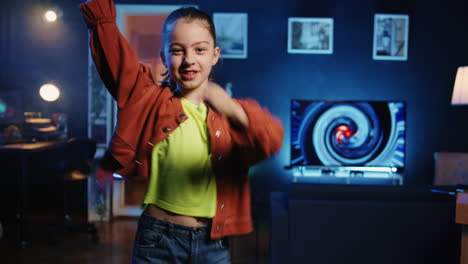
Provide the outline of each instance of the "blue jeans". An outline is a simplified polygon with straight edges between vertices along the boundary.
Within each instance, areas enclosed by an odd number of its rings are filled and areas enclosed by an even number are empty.
[[[175,224],[158,219],[143,213],[139,220],[133,248],[132,259],[132,264],[160,263],[175,264],[179,263],[188,264],[208,264],[212,263],[227,264],[231,263],[230,253],[226,245],[223,240],[210,240],[210,227],[191,227]]]

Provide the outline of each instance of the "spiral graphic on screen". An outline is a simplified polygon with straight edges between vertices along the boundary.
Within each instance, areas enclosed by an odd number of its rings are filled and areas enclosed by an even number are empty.
[[[338,102],[293,100],[291,107],[292,112],[291,127],[291,165],[334,166],[381,166],[404,167],[405,145],[405,104],[401,102]]]

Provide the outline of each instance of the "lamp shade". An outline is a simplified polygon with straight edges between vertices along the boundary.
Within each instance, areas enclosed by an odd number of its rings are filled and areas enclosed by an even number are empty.
[[[39,92],[42,99],[43,99],[46,101],[51,102],[55,101],[59,98],[60,94],[60,90],[59,89],[56,85],[49,83],[42,85]]]
[[[453,105],[461,105],[468,104],[468,66],[464,66],[458,68],[454,86],[451,103]]]

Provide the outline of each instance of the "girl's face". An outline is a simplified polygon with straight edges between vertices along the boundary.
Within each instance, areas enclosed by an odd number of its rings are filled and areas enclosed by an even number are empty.
[[[205,26],[204,21],[198,20],[193,20],[189,22],[183,18],[177,20],[167,41],[164,45],[164,53],[162,57],[172,79],[182,88],[186,90],[194,89],[208,84],[208,80],[212,66],[216,64],[218,60],[220,52],[219,47],[214,47],[214,40],[209,31]]]

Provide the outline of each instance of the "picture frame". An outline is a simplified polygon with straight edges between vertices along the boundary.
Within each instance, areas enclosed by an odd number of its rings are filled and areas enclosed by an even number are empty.
[[[187,7],[188,5],[126,4],[116,4],[116,23],[119,29],[130,44],[137,54],[139,61],[150,66],[155,82],[161,82],[163,78],[162,74],[167,71],[160,56],[160,51],[162,47],[162,30],[164,22],[168,15],[173,11],[182,7]],[[112,188],[112,209],[113,216],[138,216],[142,213],[141,203],[144,199],[146,185],[142,185],[137,182],[118,181],[114,181]],[[113,127],[116,123],[117,106],[114,102],[114,110]],[[133,192],[126,192],[127,189],[133,190]]]
[[[161,34],[163,25],[166,18],[171,12],[182,7],[192,6],[193,7],[198,7],[193,5],[174,5],[140,4],[116,4],[116,24],[120,30],[137,54],[140,61],[151,66],[154,81],[159,82],[163,80],[162,74],[166,71],[160,56],[162,34]]]
[[[333,54],[334,18],[325,18],[311,17],[307,18],[295,17],[290,17],[288,20],[288,38],[287,49],[288,53],[297,54]]]
[[[142,4],[116,4],[116,23],[120,31],[130,44],[137,54],[140,62],[144,63],[150,66],[153,75],[153,79],[157,82],[162,80],[161,74],[166,70],[160,57],[162,27],[167,16],[173,11],[184,6],[189,6],[198,7],[194,5],[164,5]],[[97,152],[95,156],[96,159],[102,158],[110,140],[117,121],[117,106],[111,95],[107,91],[96,69],[89,49],[88,65],[88,136],[97,140]],[[127,189],[142,189],[134,184],[124,181],[114,181],[113,186],[97,195],[95,187],[88,190],[88,197],[97,197],[95,202],[100,201],[98,206],[88,210],[90,214],[93,214],[93,218],[97,218],[96,208],[99,208],[100,217],[106,219],[111,207],[113,215],[138,216],[141,212],[140,204],[130,203],[126,201],[129,200],[124,191]],[[112,198],[112,205],[107,203]],[[131,199],[134,201],[139,199],[139,197]]]
[[[235,13],[217,12],[213,12],[213,21],[215,25],[216,30],[217,38],[216,37],[217,44],[221,49],[221,58],[236,59],[247,59],[248,55],[248,13]]]
[[[384,14],[378,13],[374,15],[373,49],[373,60],[385,60],[406,61],[408,58],[408,49],[409,27],[409,16],[402,14]]]
[[[159,53],[161,46],[161,30],[165,19],[170,12],[183,6],[181,5],[165,5],[131,4],[116,4],[116,23],[121,32],[125,37],[136,52],[140,61],[147,64],[151,67],[154,80],[157,82],[162,80],[161,73],[166,70],[161,60]],[[97,158],[102,157],[112,135],[114,127],[116,123],[117,108],[113,99],[105,88],[99,75],[96,70],[91,54],[89,49],[88,56],[88,136],[96,140],[97,144]],[[189,6],[198,7],[193,5]]]

